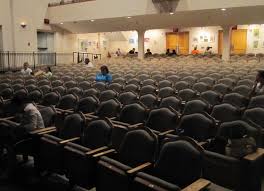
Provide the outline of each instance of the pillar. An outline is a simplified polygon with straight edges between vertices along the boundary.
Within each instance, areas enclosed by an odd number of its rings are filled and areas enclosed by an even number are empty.
[[[231,44],[232,28],[233,27],[228,26],[224,26],[222,27],[223,29],[223,44],[222,59],[224,61],[228,61],[230,60]]]
[[[145,55],[144,46],[144,38],[145,30],[140,30],[136,31],[138,32],[138,58],[140,59],[144,59],[144,53]]]

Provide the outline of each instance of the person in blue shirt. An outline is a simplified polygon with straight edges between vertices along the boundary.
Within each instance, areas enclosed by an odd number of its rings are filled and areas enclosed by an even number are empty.
[[[112,81],[112,76],[113,75],[109,74],[109,70],[107,66],[103,65],[105,66],[101,66],[101,73],[98,73],[96,76],[96,82],[102,82],[111,83]]]

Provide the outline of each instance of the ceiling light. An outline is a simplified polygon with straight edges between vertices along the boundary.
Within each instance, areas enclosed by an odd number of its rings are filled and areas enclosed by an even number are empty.
[[[132,17],[129,16],[126,18],[130,19]]]
[[[174,12],[171,12],[168,14],[173,15],[174,15]]]
[[[226,8],[223,8],[220,10],[225,11],[226,11]]]
[[[89,20],[92,22],[96,21],[92,19],[93,20]]]
[[[63,25],[63,23],[59,23],[62,25]]]

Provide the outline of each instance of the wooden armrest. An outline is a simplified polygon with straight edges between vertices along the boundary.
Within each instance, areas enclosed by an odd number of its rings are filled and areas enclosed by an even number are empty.
[[[206,141],[202,142],[198,142],[198,145],[202,146],[202,147],[208,143],[209,142],[204,142]]]
[[[263,156],[264,154],[264,149],[262,148],[258,148],[256,151],[256,152],[249,154],[244,157],[244,159],[250,161],[254,161]]]
[[[161,133],[159,133],[159,136],[164,136],[171,133],[175,132],[175,130],[169,130]]]
[[[127,171],[128,174],[134,174],[140,171],[144,171],[143,170],[150,167],[151,165],[152,167],[152,163],[148,162],[146,163],[145,163],[141,165]]]
[[[103,146],[103,147],[98,148],[87,152],[86,155],[93,155],[97,153],[98,152],[104,151],[105,150],[109,148],[107,146]]]
[[[19,123],[17,123],[13,121],[6,119],[0,119],[0,121],[5,122],[11,125],[18,126],[21,124]]]
[[[138,123],[136,124],[128,126],[131,128],[135,128],[144,126],[144,123]]]
[[[113,117],[108,119],[112,120],[115,120],[117,118],[115,117]]]
[[[69,109],[65,110],[59,108],[55,108],[57,112],[58,111],[62,113],[73,113],[75,111],[73,109]]]
[[[11,116],[13,117],[0,118],[0,120],[10,120],[15,119],[15,116]]]
[[[111,153],[115,153],[116,152],[115,149],[111,149],[106,151],[93,155],[94,158],[97,158]]]
[[[118,121],[112,121],[115,125],[118,124],[119,125],[126,126],[130,126],[130,124]],[[110,118],[111,120],[113,119],[111,118]]]
[[[51,129],[53,130],[45,131],[41,132],[36,135],[41,135],[48,134],[54,132],[58,131],[56,130],[58,129]]]
[[[65,144],[69,142],[74,142],[72,141],[80,140],[80,137],[76,137],[74,138],[73,138],[65,140],[59,142],[59,144]]]
[[[183,191],[198,191],[202,190],[211,184],[211,182],[205,179],[199,178],[201,179],[199,179],[190,185],[183,189]]]
[[[49,127],[47,128],[43,128],[31,131],[30,134],[33,135],[41,133],[47,131],[56,130],[56,127]]]

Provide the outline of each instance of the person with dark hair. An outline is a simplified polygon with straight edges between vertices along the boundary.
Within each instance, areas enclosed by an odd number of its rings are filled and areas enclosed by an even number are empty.
[[[170,49],[167,49],[166,54],[168,57],[170,54]]]
[[[172,54],[171,52],[170,56],[176,56],[177,54],[175,49],[173,49]]]
[[[264,95],[264,70],[260,70],[260,72],[259,70],[256,76],[255,85],[254,85],[251,93],[250,96],[263,95]]]
[[[32,74],[32,69],[29,68],[29,63],[27,62],[25,62],[22,71],[21,69],[21,73],[25,76],[28,76]]]
[[[133,48],[133,49],[129,51],[129,54],[135,54],[135,48]]]
[[[33,74],[35,75],[33,76],[38,76],[43,75],[43,76],[48,78],[52,77],[52,72],[51,67],[47,66],[44,70],[45,71],[41,70],[39,70]]]
[[[98,73],[96,76],[96,81],[98,82],[102,82],[111,83],[112,81],[112,76],[109,72],[109,70],[107,66],[103,65],[100,69],[101,69],[101,73]]]
[[[92,68],[94,67],[93,63],[91,62],[89,58],[85,58],[84,63],[87,67]]]
[[[204,54],[207,55],[211,55],[212,53],[211,49],[213,48],[208,46],[205,51]]]
[[[200,53],[197,47],[198,46],[195,46],[191,53],[193,55],[198,55]]]
[[[147,53],[146,51],[145,56],[151,56],[152,55],[152,51],[151,53],[150,49],[147,49]]]

